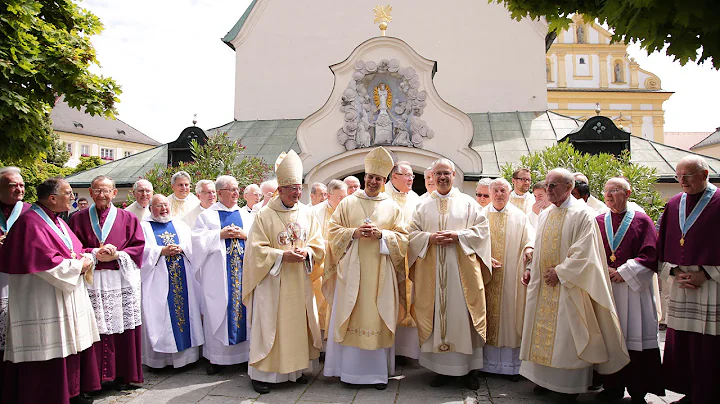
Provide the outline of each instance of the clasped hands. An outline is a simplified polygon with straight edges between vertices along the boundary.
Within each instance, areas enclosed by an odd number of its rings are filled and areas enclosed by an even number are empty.
[[[707,277],[704,271],[702,270],[695,272],[682,272],[679,268],[675,268],[676,270],[674,271],[675,277],[674,281],[679,284],[679,288],[685,289],[698,290],[705,281],[707,281]]]
[[[307,250],[298,248],[293,249],[284,251],[282,261],[290,263],[296,263],[303,262],[307,258],[308,254]]]
[[[458,232],[454,231],[439,231],[437,232],[431,233],[429,240],[429,245],[447,246],[459,243]]]
[[[165,246],[164,246],[161,251],[161,255],[164,256],[172,256],[180,254],[184,251],[182,249],[179,245],[174,244],[170,244]]]
[[[374,224],[370,223],[366,223],[353,231],[353,238],[357,239],[362,238],[371,238],[380,239],[382,238],[382,234],[381,230],[377,228]]]
[[[609,268],[609,275],[611,282],[616,283],[620,283],[625,282],[625,281],[621,274],[614,268]]]
[[[97,260],[101,262],[110,262],[118,259],[117,247],[111,244],[106,244],[98,249],[96,256]]]
[[[85,253],[83,253],[79,258],[82,262],[82,267],[81,274],[84,274],[91,269],[94,263],[94,260],[91,254]]]
[[[240,239],[247,240],[247,235],[244,230],[240,227],[234,225],[230,225],[225,227],[220,230],[220,239]]]

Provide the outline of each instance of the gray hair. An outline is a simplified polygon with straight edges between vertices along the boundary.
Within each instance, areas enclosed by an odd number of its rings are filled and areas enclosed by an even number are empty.
[[[391,174],[398,173],[399,171],[400,166],[407,166],[411,171],[412,173],[412,167],[409,161],[403,161],[396,162],[391,171]]]
[[[254,191],[260,192],[261,193],[260,187],[256,184],[253,183],[246,186],[243,192],[243,196],[244,196]]]
[[[510,183],[504,178],[500,177],[490,181],[489,188],[492,189],[496,187],[505,187],[508,191],[512,191],[512,187]]]
[[[341,189],[347,190],[347,184],[346,184],[342,181],[336,179],[329,181],[327,188],[328,194],[330,194],[337,190],[343,190]]]
[[[572,189],[575,187],[575,183],[574,174],[572,173],[568,170],[564,168],[555,168],[547,173],[546,177],[552,173],[552,174],[556,174],[561,176],[565,182],[566,184],[570,184],[570,188]]]
[[[611,181],[616,181],[620,183],[622,189],[627,191],[632,189],[630,184],[628,180],[626,178],[620,177],[611,177],[606,183],[606,184]]]
[[[20,174],[21,172],[20,168],[13,166],[6,166],[8,167],[4,167],[0,168],[0,177],[2,177],[8,174]]]
[[[97,175],[91,182],[91,187],[97,182],[99,181],[103,181],[107,180],[111,182],[111,187],[114,188],[116,187],[115,181],[110,177],[105,175]]]
[[[685,164],[690,163],[694,164],[697,169],[701,171],[709,171],[709,166],[706,159],[698,155],[689,155],[684,157],[678,162],[678,166],[681,164]]]
[[[348,180],[358,182],[356,183],[360,184],[360,180],[356,177],[351,175],[344,178],[343,182],[346,184],[347,184]]]
[[[485,186],[489,187],[492,181],[494,181],[490,178],[486,177],[482,178],[477,182],[476,188],[478,186]]]
[[[153,186],[151,182],[145,179],[140,179],[133,184],[132,191],[136,191],[139,186],[143,184],[141,183],[147,183],[152,191],[153,187]]]
[[[182,177],[188,179],[189,182],[193,182],[189,174],[185,171],[179,171],[171,176],[171,185],[174,185],[177,179]]]
[[[58,194],[62,185],[67,182],[66,180],[61,177],[53,177],[47,179],[41,183],[36,186],[37,199],[41,201],[48,200],[49,196],[54,194]]]
[[[261,192],[264,192],[262,188],[268,188],[272,187],[273,189],[273,193],[278,187],[278,183],[277,179],[273,179],[262,182],[260,185]]]
[[[424,172],[424,177],[426,178],[430,175],[432,175],[432,166],[431,166],[427,168],[426,168]]]
[[[215,184],[216,183],[211,180],[204,179],[197,182],[196,185],[195,189],[195,193],[198,194],[202,191],[203,186],[210,185],[214,188],[215,188]]]
[[[587,184],[589,184],[589,180],[587,176],[580,172],[576,172],[572,174],[574,175],[573,176],[576,181],[579,180],[583,181]]]
[[[318,191],[318,188],[323,187],[325,187],[327,191],[327,188],[324,184],[319,182],[316,182],[311,185],[311,194],[316,195]]]
[[[455,164],[450,160],[446,158],[440,158],[432,163],[431,167],[434,171],[435,166],[442,164],[448,165],[450,166],[452,171],[454,172],[456,171]]]
[[[235,177],[227,175],[222,175],[218,177],[217,178],[214,184],[217,190],[222,189],[231,183],[238,183]]]

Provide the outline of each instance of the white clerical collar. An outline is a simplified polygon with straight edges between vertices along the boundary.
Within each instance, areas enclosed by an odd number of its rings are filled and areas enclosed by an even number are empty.
[[[367,198],[373,200],[380,200],[387,197],[387,196],[382,197],[382,192],[378,194],[379,195],[373,197],[368,195],[365,190],[359,190],[355,192],[362,192],[363,195]]]
[[[497,212],[501,213],[506,211],[507,209],[507,203],[503,209],[501,210],[497,210],[491,202],[487,207],[489,212]]]
[[[216,202],[209,208],[207,209],[210,209],[218,211],[227,211],[231,212],[234,211],[239,210],[239,208],[237,204],[236,204],[232,207],[229,208],[220,202]]]
[[[516,197],[514,198],[519,198],[523,199],[527,197],[530,192],[526,192],[522,195],[518,195],[515,191],[514,189],[511,194],[511,196]]]
[[[456,188],[454,186],[448,193],[444,195],[439,193],[440,192],[435,191],[433,192],[437,194],[439,198],[448,198],[452,196]]]
[[[392,191],[393,192],[400,194],[407,195],[410,193],[408,192],[402,192],[397,189],[394,185],[395,184],[390,183],[390,188]]]
[[[190,194],[185,198],[181,198],[174,194],[172,196],[178,201],[184,201],[182,202],[186,201]]]
[[[568,197],[558,208],[566,209],[570,207],[572,205],[578,202],[577,201],[571,194]]]

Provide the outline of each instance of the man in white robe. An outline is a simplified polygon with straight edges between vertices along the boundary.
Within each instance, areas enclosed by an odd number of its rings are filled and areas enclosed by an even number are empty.
[[[359,190],[361,190],[361,186],[360,182],[358,178],[354,176],[349,176],[345,178],[344,177],[343,183],[344,181],[348,188],[348,195],[352,195],[353,194]]]
[[[410,163],[406,161],[398,161],[390,173],[390,183],[385,192],[403,210],[404,226],[408,228],[420,198],[411,188],[414,181],[414,175]],[[401,318],[396,330],[395,343],[395,353],[400,361],[400,365],[404,364],[405,358],[419,359],[420,349],[416,324],[410,313],[410,307],[412,300],[412,293],[413,287],[412,283],[408,278],[409,270],[406,263],[406,273],[405,282],[400,289],[401,293],[405,291],[405,306],[400,310],[405,312],[405,317]]]
[[[328,190],[326,186],[320,182],[316,182],[311,185],[310,200],[311,198],[311,206],[315,206],[323,202],[327,199],[328,195]]]
[[[242,303],[242,293],[243,261],[246,249],[248,214],[236,205],[239,198],[239,188],[234,176],[219,176],[215,183],[219,201],[201,213],[196,220],[192,236],[193,258],[197,267],[197,277],[200,284],[201,308],[204,318],[203,325],[205,340],[203,355],[210,363],[207,369],[207,374],[214,374],[222,371],[224,366],[247,362],[249,357],[249,327],[246,308]]]
[[[518,168],[513,173],[512,177],[513,191],[510,196],[510,203],[521,209],[524,213],[528,214],[531,211],[536,199],[530,191],[531,181],[531,171],[527,168]]]
[[[536,236],[533,262],[530,274],[523,279],[529,281],[520,357],[522,361],[520,373],[536,384],[535,393],[543,394],[550,390],[564,394],[557,400],[565,402],[574,402],[578,394],[586,392],[592,381],[594,366],[600,374],[610,374],[618,371],[630,361],[611,293],[609,276],[600,233],[594,217],[589,209],[572,197],[571,192],[574,187],[574,179],[571,173],[563,168],[549,171],[546,177],[548,197],[554,205],[540,216]]]
[[[424,179],[426,191],[420,198],[419,203],[429,198],[432,193],[436,188],[434,177],[432,173],[432,168],[428,167],[424,172]]]
[[[191,229],[181,220],[171,218],[168,199],[162,195],[154,195],[150,201],[151,217],[141,223],[146,242],[144,250],[141,270],[142,290],[143,343],[142,360],[144,365],[159,369],[169,365],[178,368],[196,362],[200,356],[200,347],[204,342],[204,338],[199,303],[197,297],[200,288],[195,275],[195,269],[191,260]]]
[[[417,323],[421,350],[419,364],[437,374],[430,385],[436,387],[446,384],[450,377],[461,377],[465,387],[474,390],[479,389],[479,382],[471,372],[483,367],[483,348],[486,338],[486,304],[484,286],[490,279],[491,255],[488,221],[481,208],[474,199],[453,187],[456,173],[454,163],[446,159],[440,159],[432,164],[437,189],[430,198],[417,207],[410,229],[410,242],[408,250],[408,262],[410,266],[410,279],[414,282],[415,292],[412,313]]]
[[[273,179],[262,182],[260,185],[260,190],[262,194],[262,199],[261,203],[255,204],[252,209],[255,213],[259,212],[261,208],[267,205],[272,199],[278,187],[278,183],[277,179]]]
[[[171,183],[173,194],[168,197],[171,207],[171,216],[177,219],[182,219],[185,215],[199,204],[198,198],[190,192],[191,188],[191,176],[185,171],[179,171],[171,176]]]
[[[490,205],[491,199],[490,189],[489,187],[492,180],[489,178],[481,178],[478,182],[476,186],[475,193],[475,199],[481,207],[485,208]]]
[[[191,229],[193,228],[198,216],[205,210],[217,202],[217,193],[214,182],[210,180],[201,180],[197,182],[195,190],[199,200],[200,204],[187,213],[182,219]]]
[[[141,223],[146,218],[150,216],[150,212],[149,207],[151,198],[154,192],[152,184],[148,180],[140,179],[133,184],[132,192],[135,200],[132,204],[125,209],[135,215]]]
[[[532,193],[536,200],[532,207],[531,211],[527,213],[528,218],[533,228],[537,228],[539,216],[543,211],[549,208],[551,204],[547,196],[547,187],[544,179],[534,184],[532,188]]]
[[[521,283],[525,270],[529,271],[535,236],[534,229],[524,213],[518,208],[508,202],[512,186],[503,177],[491,181],[490,188],[492,203],[484,210],[489,222],[493,271],[491,280],[485,287],[487,306],[487,339],[483,350],[484,360],[483,372],[506,375],[510,375],[512,381],[519,381],[519,373],[521,362],[519,357],[525,306],[526,286]]]

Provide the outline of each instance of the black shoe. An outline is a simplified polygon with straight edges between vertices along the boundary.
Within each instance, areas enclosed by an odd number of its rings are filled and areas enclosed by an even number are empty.
[[[403,366],[407,365],[408,361],[408,358],[404,356],[398,356],[395,356],[395,365],[398,366]]]
[[[631,396],[631,403],[636,404],[647,404],[647,402],[644,395],[642,396]]]
[[[438,387],[443,386],[447,384],[450,378],[449,376],[438,374],[437,373],[431,382],[430,381],[430,386],[434,387]]]
[[[515,375],[510,375],[510,377],[508,378],[511,382],[515,383],[519,382],[522,378],[519,374],[513,374]]]
[[[659,324],[659,331],[666,331],[667,329],[667,325],[665,324]]]
[[[621,389],[605,389],[596,395],[596,399],[600,401],[605,401],[605,402],[621,400],[624,396],[624,389],[620,390]]]
[[[206,374],[209,375],[222,374],[224,369],[223,370],[223,366],[214,364],[209,364],[206,369]]]
[[[387,387],[387,383],[379,383],[374,385],[375,389],[380,390],[385,390]]]
[[[320,352],[319,357],[319,362],[323,362],[324,364],[325,360],[325,352]]]
[[[602,384],[592,384],[592,385],[588,387],[588,391],[598,391],[603,387]]]
[[[295,382],[295,383],[302,384],[308,384],[308,379],[305,374],[301,374],[301,376],[296,379]]]
[[[252,386],[255,391],[260,394],[266,394],[270,392],[270,389],[268,383],[260,381],[252,380]]]
[[[70,404],[91,404],[94,402],[94,398],[89,395],[86,393],[81,393],[80,395],[70,398]]]
[[[121,378],[116,378],[113,384],[114,389],[119,392],[126,391],[135,390],[141,387],[137,386],[127,383]]]
[[[535,386],[533,389],[533,393],[537,394],[538,395],[542,395],[547,394],[550,390],[546,388],[539,385],[535,385]]]
[[[464,376],[463,377],[463,382],[466,388],[470,390],[475,390],[479,389],[480,386],[479,381],[476,377],[473,376],[472,372],[471,372]]]

